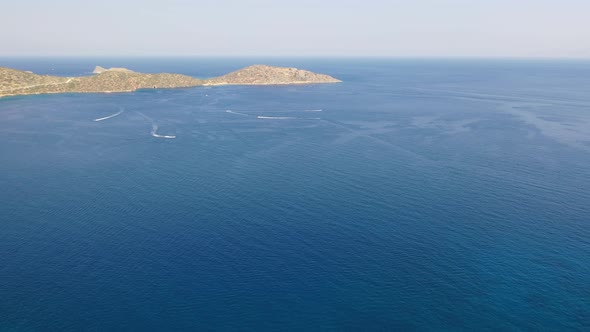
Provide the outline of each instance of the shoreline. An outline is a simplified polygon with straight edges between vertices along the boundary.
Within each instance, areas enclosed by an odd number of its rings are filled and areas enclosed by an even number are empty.
[[[44,95],[67,94],[103,94],[126,93],[131,93],[143,90],[162,90],[183,89],[205,87],[232,86],[274,86],[301,85],[330,84],[328,83],[340,83],[343,81],[335,82],[307,82],[301,81],[303,82],[275,83],[216,83],[197,85],[193,86],[175,87],[147,88],[140,88],[131,90],[109,91],[66,91],[44,92],[17,93],[15,94],[2,94],[0,91],[0,98],[21,96]]]
[[[185,75],[172,73],[165,73],[149,74],[130,71],[122,68],[105,69],[99,66],[100,72],[96,74],[87,76],[63,76],[37,75],[33,73],[4,67],[0,67],[0,86],[14,84],[20,85],[13,88],[5,88],[0,91],[0,98],[16,96],[51,94],[80,93],[126,93],[146,89],[165,89],[220,86],[273,86],[339,83],[343,81],[324,74],[320,74],[294,68],[276,67],[261,65],[253,65],[221,76],[203,79]]]

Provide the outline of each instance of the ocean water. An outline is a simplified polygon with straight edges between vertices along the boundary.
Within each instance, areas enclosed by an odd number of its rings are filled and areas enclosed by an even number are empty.
[[[590,62],[509,60],[169,58],[1,58],[0,65],[56,75],[86,75],[96,65],[126,67],[143,72],[177,72],[200,77],[216,76],[253,63],[293,66],[329,74],[345,81],[340,84],[298,86],[222,87],[138,91],[134,93],[19,96],[0,100],[0,331],[342,330],[346,331],[411,330],[590,330]]]

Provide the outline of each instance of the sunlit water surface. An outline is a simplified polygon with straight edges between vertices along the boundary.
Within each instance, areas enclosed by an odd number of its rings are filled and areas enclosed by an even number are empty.
[[[95,65],[121,66],[144,72],[177,72],[200,77],[217,76],[253,63],[293,66],[329,74],[345,81],[339,85],[223,87],[139,91],[135,93],[52,95],[0,98],[0,330],[20,331],[109,330],[280,330],[545,329],[590,329],[590,62],[345,59],[90,59],[0,59],[0,65],[54,75],[87,75]]]

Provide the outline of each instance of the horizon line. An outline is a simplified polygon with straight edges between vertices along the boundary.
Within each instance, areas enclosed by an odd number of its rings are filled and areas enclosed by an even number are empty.
[[[590,56],[498,56],[476,55],[273,55],[269,54],[251,55],[219,55],[163,54],[145,54],[137,55],[127,54],[123,55],[109,54],[94,55],[82,54],[48,54],[44,55],[34,54],[0,54],[0,58],[332,58],[365,59],[369,58],[380,59],[450,59],[499,60],[590,60]]]

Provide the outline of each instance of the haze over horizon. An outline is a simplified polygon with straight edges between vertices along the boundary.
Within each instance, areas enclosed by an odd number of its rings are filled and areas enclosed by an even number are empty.
[[[414,57],[545,57],[590,58],[590,21],[586,20],[590,9],[590,2],[579,0],[569,0],[558,3],[550,0],[524,0],[516,2],[505,0],[484,3],[465,0],[422,0],[411,2],[395,0],[340,1],[330,0],[319,2],[308,0],[274,2],[266,0],[243,1],[231,0],[205,1],[172,0],[165,3],[152,0],[133,0],[125,2],[106,0],[89,4],[71,0],[58,0],[51,2],[24,0],[4,4],[0,24],[1,56],[61,55],[72,56],[136,56],[140,55],[215,56],[386,56]]]

